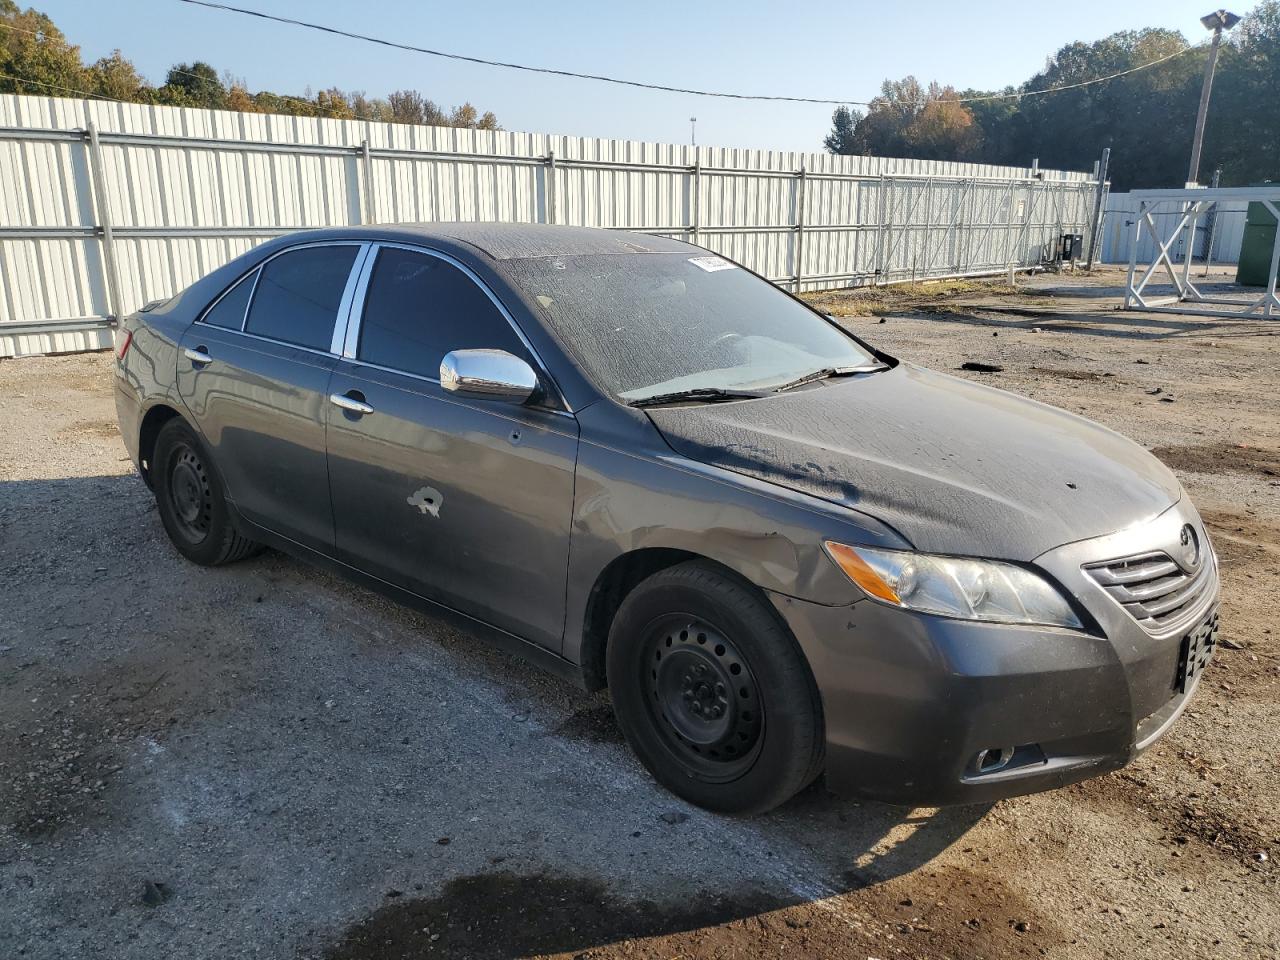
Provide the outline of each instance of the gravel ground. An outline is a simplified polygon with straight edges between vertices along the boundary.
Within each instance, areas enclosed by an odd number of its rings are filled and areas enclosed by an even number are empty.
[[[1280,576],[1280,424],[1275,323],[1114,313],[1115,271],[1086,278],[1039,277],[1016,290],[971,284],[820,298],[862,336],[899,357],[947,371],[974,360],[1003,370],[961,373],[1089,415],[1152,448],[1178,471],[1204,514],[1224,563],[1224,646],[1190,710],[1164,741],[1128,769],[1066,790],[977,808],[911,810],[832,798],[818,784],[774,814],[744,821],[708,815],[657,789],[621,743],[604,696],[587,696],[446,626],[275,553],[215,571],[190,566],[172,550],[116,433],[106,354],[0,362],[0,574],[9,585],[0,622],[0,957],[634,958],[707,957],[1275,957],[1280,946],[1280,749],[1280,647],[1273,607]]]

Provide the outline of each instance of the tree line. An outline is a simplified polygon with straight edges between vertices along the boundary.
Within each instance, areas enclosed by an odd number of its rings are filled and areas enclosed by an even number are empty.
[[[1068,43],[1047,59],[1046,67],[1021,85],[998,91],[961,90],[937,83],[923,84],[913,77],[886,82],[866,110],[838,107],[824,147],[836,154],[875,155],[1027,166],[1036,157],[1045,168],[1089,170],[1105,146],[1112,147],[1111,178],[1115,190],[1184,185],[1207,51],[1202,47],[1179,54],[1188,41],[1180,32],[1153,28],[1120,32],[1092,43]],[[1216,70],[1200,172],[1201,183],[1208,183],[1214,169],[1221,168],[1224,187],[1280,178],[1280,0],[1263,0],[1224,38]],[[1024,92],[1056,88],[1118,73],[1167,57],[1162,63],[1103,83],[1037,96],[1016,96]]]
[[[1180,32],[1151,28],[1117,33],[1097,41],[1068,43],[1047,59],[1045,68],[1023,83],[997,91],[963,90],[935,82],[924,84],[913,77],[887,81],[866,109],[837,108],[824,144],[831,153],[904,157],[1027,166],[1036,157],[1047,168],[1090,169],[1105,145],[1112,148],[1111,179],[1115,190],[1183,184],[1206,52],[1201,48],[1181,53],[1188,41]],[[174,64],[161,85],[150,85],[119,50],[88,64],[47,15],[9,0],[0,0],[0,93],[99,97],[128,102],[497,130],[496,115],[467,103],[446,110],[416,90],[399,90],[380,98],[333,87],[296,96],[266,91],[250,92],[245,83],[201,61]],[[1262,0],[1225,39],[1218,64],[1201,168],[1202,182],[1220,167],[1223,185],[1240,185],[1280,177],[1280,0]],[[1155,61],[1162,62],[1106,82],[1042,95],[1024,95],[1126,71]]]
[[[369,97],[363,92],[341,90],[336,87],[296,96],[266,91],[250,92],[243,81],[219,72],[205,62],[177,63],[168,71],[163,85],[150,85],[119,50],[92,63],[84,63],[79,46],[69,43],[50,17],[34,9],[21,10],[14,0],[0,0],[0,92],[54,96],[90,96],[135,103],[196,107],[258,113],[271,113],[495,130],[500,129],[494,112],[481,112],[468,102],[447,110],[415,90],[398,90],[383,98]]]

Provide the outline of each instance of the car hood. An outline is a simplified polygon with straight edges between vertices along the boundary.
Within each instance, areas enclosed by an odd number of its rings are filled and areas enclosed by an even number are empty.
[[[1111,533],[1160,514],[1180,498],[1180,486],[1171,472],[1143,448],[1114,432],[1073,414],[1000,390],[902,363],[891,371],[824,382],[807,389],[742,402],[659,407],[646,411],[672,448],[684,456],[840,503],[891,525],[921,551],[1026,561],[1065,543]]]

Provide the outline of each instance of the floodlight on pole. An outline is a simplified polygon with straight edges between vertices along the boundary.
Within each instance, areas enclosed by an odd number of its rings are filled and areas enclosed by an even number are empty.
[[[1186,187],[1194,187],[1197,183],[1209,100],[1221,39],[1223,32],[1231,29],[1240,21],[1240,17],[1222,8],[1201,18],[1201,22],[1207,30],[1213,30],[1213,37],[1207,59],[1195,127],[1189,170],[1186,183]]]

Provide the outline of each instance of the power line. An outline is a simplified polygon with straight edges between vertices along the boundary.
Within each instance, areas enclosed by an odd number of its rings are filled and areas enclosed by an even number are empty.
[[[1138,72],[1175,58],[1191,50],[1201,49],[1203,45],[1188,45],[1171,54],[1104,77],[1032,91],[945,100],[934,102],[944,102],[967,103],[1020,98],[1062,92],[1112,80]]]
[[[437,51],[364,35],[326,26],[203,0],[181,0],[187,3],[307,28],[390,47],[484,65],[605,82],[661,91],[703,96],[745,100],[811,103],[829,105],[871,106],[871,102],[863,101],[742,94],[694,90],[555,69],[529,66]],[[937,103],[964,103],[986,102],[1044,95],[1090,86],[1133,74],[1171,60],[1189,51],[1199,49],[1204,45],[1188,45],[1170,54],[1107,76],[1037,90],[931,101]],[[102,94],[5,74],[3,78],[121,104],[132,102]],[[42,41],[53,39],[40,31],[29,30],[12,24],[0,23],[0,27],[32,35]],[[318,102],[288,95],[271,93],[276,98],[317,108]],[[174,67],[169,72],[204,80],[208,77]],[[376,119],[362,116],[353,112],[353,119],[368,121]]]
[[[20,77],[0,72],[0,79],[6,79],[22,83],[30,84],[60,91],[78,94],[84,97],[128,104],[129,102],[105,95],[35,80],[30,78]]]
[[[871,102],[837,98],[820,98],[747,94],[692,89],[553,68],[513,63],[431,49],[371,36],[324,25],[207,0],[181,0],[190,4],[305,28],[392,48],[481,65],[602,82],[650,90],[699,96],[754,101],[767,101],[835,105],[870,106]],[[1196,48],[1192,46],[1186,46],[1175,53],[1114,74],[1076,83],[1032,91],[936,101],[947,103],[964,103],[1026,97],[1049,94],[1105,82],[1152,67]]]

